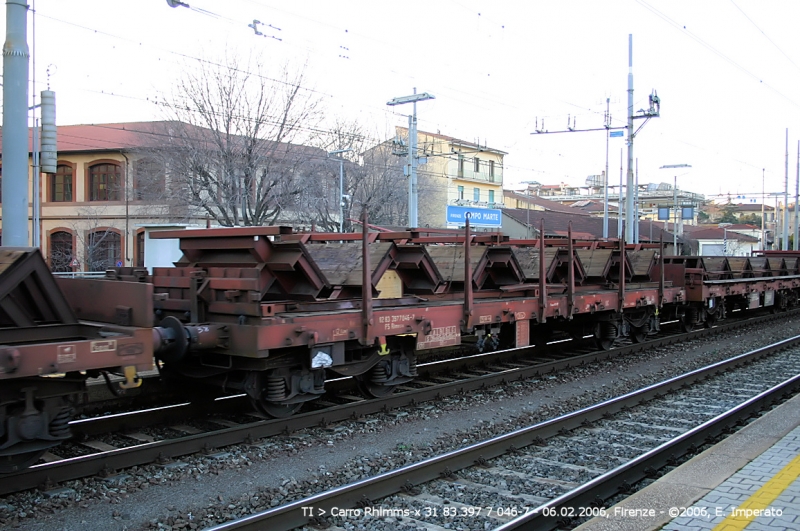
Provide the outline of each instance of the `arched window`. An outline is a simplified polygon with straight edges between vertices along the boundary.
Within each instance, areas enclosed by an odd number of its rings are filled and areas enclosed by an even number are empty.
[[[73,259],[73,235],[65,231],[58,231],[50,234],[49,250],[51,270],[55,272],[67,272],[72,271],[71,262]]]
[[[163,164],[156,160],[152,159],[140,159],[134,163],[134,196],[136,200],[159,200],[163,198],[165,187],[165,169]]]
[[[117,263],[122,261],[121,250],[121,239],[120,234],[109,229],[101,229],[89,233],[87,240],[87,271],[103,271],[111,267],[115,267]]]
[[[53,202],[73,202],[73,168],[69,165],[62,164],[57,166],[57,170],[55,174],[51,176],[50,187],[50,195],[49,200]]]
[[[121,167],[117,164],[104,163],[92,165],[89,169],[89,201],[116,201],[120,200],[121,192]]]

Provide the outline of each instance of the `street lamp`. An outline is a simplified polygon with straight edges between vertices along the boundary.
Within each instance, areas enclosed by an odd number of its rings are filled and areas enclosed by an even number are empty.
[[[417,94],[415,87],[412,95],[394,98],[386,104],[389,106],[394,106],[409,103],[413,103],[413,113],[409,117],[409,135],[408,160],[409,172],[409,228],[414,228],[418,226],[417,209],[418,202],[417,180],[416,167],[418,160],[416,155],[417,143],[417,134],[416,127],[417,123],[416,112],[416,102],[421,101],[435,99],[433,95],[426,93]]]
[[[344,198],[343,181],[343,167],[344,159],[341,157],[339,157],[340,166],[339,193],[339,217],[340,221],[339,226],[339,232],[342,233],[343,231],[343,202]],[[347,148],[345,149],[337,150],[328,152],[328,156],[354,151],[352,148]]]
[[[677,175],[674,176],[673,196],[676,219],[673,228],[673,252],[677,254],[677,224],[679,218],[681,221],[681,229],[682,227],[682,215],[679,216],[678,212],[677,193]],[[675,164],[673,165],[663,165],[658,169],[690,168],[692,166],[688,164]]]

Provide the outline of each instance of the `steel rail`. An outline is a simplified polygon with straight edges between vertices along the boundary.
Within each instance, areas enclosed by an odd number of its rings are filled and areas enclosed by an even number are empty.
[[[733,357],[595,405],[438,456],[256,514],[209,528],[209,531],[256,530],[268,528],[274,531],[289,530],[309,524],[320,508],[328,515],[333,507],[347,508],[368,505],[377,500],[474,465],[571,430],[673,391],[781,350],[800,345],[800,335]],[[557,518],[544,518],[540,510],[553,504],[584,503],[588,506],[595,501],[594,496],[603,493],[608,496],[618,493],[620,481],[615,484],[600,482],[600,478],[612,476],[629,478],[633,473],[644,474],[649,465],[669,461],[669,455],[681,450],[686,451],[692,444],[705,439],[713,433],[721,433],[741,418],[741,414],[751,414],[757,403],[773,398],[775,393],[800,386],[800,374],[744,403],[729,414],[725,413],[703,424],[703,431],[695,429],[659,447],[659,452],[651,451],[629,463],[590,482],[591,487],[580,487],[539,508],[539,513],[525,516],[536,521],[530,524],[526,520],[518,519],[519,529],[551,529],[559,524]],[[621,474],[624,468],[629,474]]]
[[[559,516],[562,508],[590,507],[596,505],[597,500],[607,500],[613,496],[627,491],[628,487],[652,475],[652,471],[658,470],[684,456],[695,452],[697,447],[725,433],[742,420],[748,418],[800,389],[800,374],[795,376],[755,396],[732,409],[620,466],[561,496],[495,529],[494,531],[527,530],[545,531],[555,529],[566,522]]]
[[[780,318],[788,314],[787,313],[768,315],[683,334],[658,338],[642,343],[635,343],[606,351],[597,351],[586,354],[452,382],[420,389],[392,394],[386,397],[330,407],[322,410],[299,414],[285,419],[266,420],[180,438],[163,440],[37,465],[21,471],[4,475],[0,484],[0,495],[47,486],[94,475],[106,476],[121,469],[154,463],[167,463],[170,459],[232,445],[253,442],[259,439],[368,415],[406,407],[413,407],[422,402],[482,389],[586,364],[652,348],[716,334]]]

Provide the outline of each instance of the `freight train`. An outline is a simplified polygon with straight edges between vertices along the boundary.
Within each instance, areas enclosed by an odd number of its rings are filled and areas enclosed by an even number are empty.
[[[778,311],[797,305],[800,292],[800,253],[765,252],[755,257],[710,257],[664,256],[662,244],[626,244],[620,240],[580,241],[573,238],[545,239],[542,226],[537,240],[512,240],[498,233],[420,230],[369,232],[365,220],[362,234],[298,233],[281,226],[152,232],[151,238],[178,238],[183,257],[171,267],[110,269],[104,279],[53,279],[37,249],[0,249],[0,475],[28,466],[47,450],[70,436],[68,422],[83,399],[87,378],[119,373],[123,388],[140,385],[139,373],[157,366],[163,376],[248,395],[257,409],[268,416],[285,417],[324,393],[327,378],[352,376],[366,395],[379,398],[416,377],[418,360],[468,341],[471,349],[479,351],[544,344],[556,334],[592,339],[604,350],[623,338],[642,343],[666,320],[679,321],[683,329],[712,325],[732,311],[768,307]]]

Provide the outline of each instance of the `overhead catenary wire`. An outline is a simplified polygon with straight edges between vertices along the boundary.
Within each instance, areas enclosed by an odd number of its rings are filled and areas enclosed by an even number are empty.
[[[45,18],[73,26],[93,33],[105,35],[105,36],[122,40],[140,46],[145,44],[137,39],[126,38],[107,31],[94,29],[82,24],[61,19],[46,15],[40,15]],[[498,98],[489,100],[476,94],[472,94],[455,87],[443,87],[449,90],[473,97],[480,100],[490,101],[497,105],[502,105],[520,111],[524,110],[506,101]],[[206,63],[215,66],[225,66],[210,60],[172,50],[165,50],[161,48],[153,47],[161,51],[187,59],[191,59]],[[389,110],[375,106],[370,107],[380,111],[397,116],[406,116],[402,112]],[[241,69],[238,71],[252,75],[258,75],[267,80],[282,82],[282,80],[278,80]],[[461,98],[450,96],[451,100],[470,105],[475,105],[475,103]],[[318,93],[326,97],[332,97],[331,94],[303,87],[304,90]],[[226,17],[219,17],[225,20],[230,24],[238,25],[238,22]],[[586,109],[585,107],[563,100],[560,101],[578,108]],[[390,46],[390,43],[379,41],[386,46]],[[315,21],[307,17],[303,17],[309,20]],[[374,64],[369,68],[374,68]],[[391,70],[393,73],[397,70]],[[489,108],[485,107],[483,108],[489,110]]]
[[[684,25],[680,24],[661,11],[650,4],[645,0],[635,0],[641,5],[674,28],[695,41],[708,50],[748,77],[757,82],[762,86],[773,92],[792,105],[800,109],[800,104],[779,90],[760,76],[743,66],[733,59],[704,40],[690,30]]]
[[[755,23],[752,19],[734,0],[730,0],[731,2],[748,21],[771,43],[799,72],[800,70],[800,66],[776,43]]]

